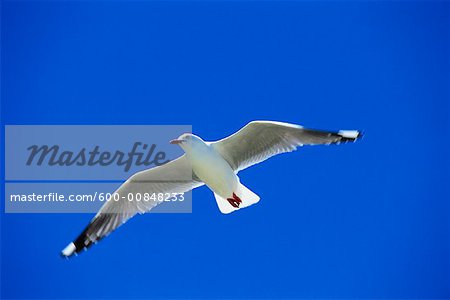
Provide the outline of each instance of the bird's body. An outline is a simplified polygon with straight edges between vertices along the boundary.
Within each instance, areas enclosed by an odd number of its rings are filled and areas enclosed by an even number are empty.
[[[215,193],[224,198],[230,198],[236,189],[238,184],[238,179],[236,174],[224,158],[212,147],[199,138],[195,136],[192,140],[191,147],[185,149],[186,156],[191,163],[193,173],[201,180]]]
[[[62,251],[63,256],[68,257],[89,247],[94,243],[106,236],[137,213],[145,213],[160,203],[156,200],[144,202],[138,201],[129,201],[122,195],[150,193],[183,193],[205,184],[213,191],[220,211],[227,214],[254,204],[260,200],[259,196],[254,193],[241,183],[237,174],[241,170],[263,161],[275,155],[296,150],[301,145],[336,144],[355,141],[362,135],[355,130],[332,132],[308,129],[298,125],[271,121],[254,121],[249,123],[236,133],[221,140],[213,142],[205,142],[199,137],[192,134],[184,134],[170,143],[180,145],[186,154],[161,166],[136,173],[127,180],[114,194],[119,194],[118,201],[107,201],[79,237]],[[186,173],[192,178],[187,180]]]

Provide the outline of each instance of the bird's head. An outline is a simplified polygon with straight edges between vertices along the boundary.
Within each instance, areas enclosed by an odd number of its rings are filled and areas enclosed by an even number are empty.
[[[171,139],[170,144],[180,145],[179,146],[185,151],[190,149],[196,145],[197,144],[204,143],[202,139],[199,137],[193,134],[189,133],[185,133],[181,135],[176,139],[172,140]]]

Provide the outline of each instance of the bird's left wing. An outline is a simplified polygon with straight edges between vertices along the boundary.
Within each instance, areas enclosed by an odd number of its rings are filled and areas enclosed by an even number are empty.
[[[183,193],[191,190],[204,184],[193,174],[189,160],[184,156],[161,166],[139,172],[130,177],[111,197],[109,201],[105,203],[97,214],[77,239],[68,245],[62,252],[61,255],[67,257],[89,247],[94,243],[106,236],[133,216],[138,213],[143,214],[162,202],[151,196],[163,193]]]
[[[332,132],[310,129],[305,128],[299,125],[272,121],[252,121],[235,133],[221,140],[211,143],[211,146],[220,153],[235,171],[239,171],[265,160],[275,155],[296,150],[298,146],[307,145],[334,144],[353,142],[361,137],[361,133],[355,130]]]

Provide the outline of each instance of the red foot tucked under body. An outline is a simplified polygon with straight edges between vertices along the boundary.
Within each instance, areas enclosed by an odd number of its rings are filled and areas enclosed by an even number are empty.
[[[242,202],[242,201],[234,192],[233,194],[233,198],[227,198],[227,200],[233,207],[238,208],[239,208],[239,206]]]

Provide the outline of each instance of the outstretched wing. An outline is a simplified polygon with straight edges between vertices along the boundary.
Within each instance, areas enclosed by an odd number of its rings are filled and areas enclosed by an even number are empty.
[[[298,125],[286,123],[270,121],[252,121],[237,132],[230,136],[221,140],[210,143],[227,161],[235,171],[239,171],[253,165],[261,162],[277,154],[294,151],[300,146],[305,145],[332,144],[336,144],[348,142],[353,142],[362,136],[356,130],[346,131],[331,132],[308,129]]]
[[[137,196],[129,197],[130,194],[137,195],[165,193],[184,193],[204,184],[192,174],[192,169],[189,161],[184,154],[182,157],[161,166],[139,172],[130,177],[114,194],[109,201],[105,203],[97,214],[76,240],[71,243],[63,250],[61,254],[66,257],[79,252],[106,236],[133,216],[138,213],[142,214],[147,212],[160,203],[156,200],[147,199],[138,201],[130,201],[127,199],[137,199]]]

